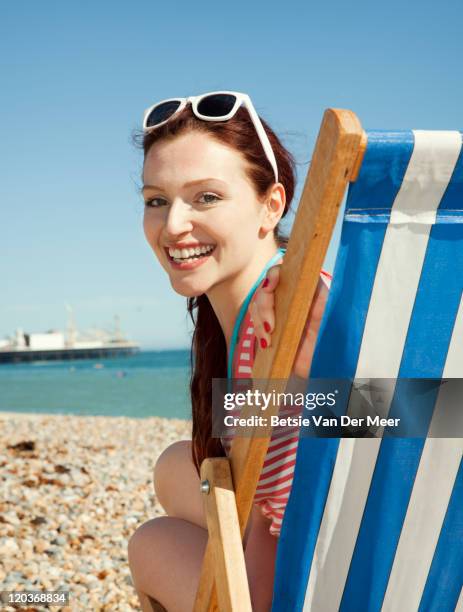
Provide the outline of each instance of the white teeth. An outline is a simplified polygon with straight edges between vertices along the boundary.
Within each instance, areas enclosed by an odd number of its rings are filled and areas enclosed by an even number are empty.
[[[169,247],[168,251],[170,256],[171,257],[176,260],[186,260],[191,258],[202,254],[206,254],[210,252],[214,249],[214,245],[209,245],[205,246],[199,246],[190,248],[176,249]]]

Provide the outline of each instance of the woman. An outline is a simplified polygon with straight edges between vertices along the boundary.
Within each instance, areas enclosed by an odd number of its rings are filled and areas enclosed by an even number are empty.
[[[207,531],[198,473],[201,462],[207,456],[223,456],[225,452],[220,439],[211,437],[211,378],[224,378],[228,375],[240,376],[239,365],[245,345],[263,350],[270,345],[274,321],[273,295],[279,279],[278,266],[286,240],[279,234],[278,223],[287,211],[293,195],[295,182],[293,159],[267,124],[259,119],[248,96],[232,92],[216,92],[192,98],[163,101],[150,108],[145,115],[143,191],[145,203],[144,228],[146,239],[169,277],[173,290],[188,298],[188,309],[195,325],[192,343],[192,366],[191,393],[193,417],[192,441],[176,442],[162,454],[155,467],[154,480],[156,494],[168,516],[150,520],[137,529],[129,543],[129,561],[134,582],[143,610],[153,610],[152,601],[157,600],[170,612],[192,610],[207,538]],[[257,611],[269,610],[271,604],[274,564],[279,526],[293,475],[291,474],[278,507],[263,496],[254,506],[246,535],[245,554],[253,607]],[[320,282],[294,367],[296,374],[306,377],[327,293],[326,285]],[[282,463],[281,469],[293,464],[295,450]],[[250,350],[247,359],[251,368],[255,350]]]

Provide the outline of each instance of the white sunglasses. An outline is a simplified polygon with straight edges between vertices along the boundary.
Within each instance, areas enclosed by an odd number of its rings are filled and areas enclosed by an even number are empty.
[[[143,130],[148,132],[164,124],[172,117],[183,110],[187,104],[191,103],[193,112],[197,118],[206,121],[226,121],[233,117],[242,105],[247,109],[265,153],[273,169],[275,177],[275,182],[278,182],[278,170],[275,156],[268,137],[248,95],[243,93],[227,91],[218,91],[185,98],[172,98],[161,101],[148,108],[144,113]]]

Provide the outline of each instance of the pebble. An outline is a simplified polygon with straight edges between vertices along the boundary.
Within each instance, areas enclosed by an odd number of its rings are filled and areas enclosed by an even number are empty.
[[[154,417],[139,419],[121,417],[21,414],[0,412],[0,462],[8,467],[0,469],[0,590],[70,590],[70,607],[52,607],[55,612],[81,610],[120,612],[140,611],[140,606],[133,584],[127,560],[127,542],[138,526],[150,519],[164,514],[154,495],[152,478],[154,465],[161,452],[174,441],[191,438],[191,422]],[[41,612],[47,610],[38,606],[33,609]]]

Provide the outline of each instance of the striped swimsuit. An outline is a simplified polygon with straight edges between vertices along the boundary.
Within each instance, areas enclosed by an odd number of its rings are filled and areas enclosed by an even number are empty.
[[[254,503],[258,504],[263,514],[271,520],[270,533],[275,536],[279,536],[284,513],[292,485],[299,435],[298,429],[295,429],[285,436],[275,430],[271,438],[254,498]],[[233,379],[251,378],[256,349],[256,338],[249,310],[241,324],[240,333],[233,360]],[[222,438],[222,443],[225,451],[228,456],[231,446],[231,438]],[[322,270],[321,277],[329,289],[332,275]]]

